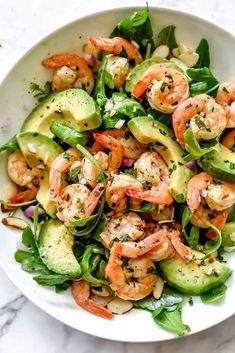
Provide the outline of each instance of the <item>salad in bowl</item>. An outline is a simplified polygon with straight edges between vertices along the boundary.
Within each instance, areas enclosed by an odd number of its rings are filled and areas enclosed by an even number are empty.
[[[208,40],[203,37],[196,48],[189,47],[176,38],[174,25],[165,27],[154,38],[148,8],[137,11],[118,23],[108,38],[89,35],[80,55],[73,51],[52,53],[37,64],[51,73],[51,79],[41,86],[31,81],[30,90],[39,102],[25,120],[20,131],[1,147],[0,151],[7,154],[7,174],[12,183],[1,203],[3,225],[22,230],[22,241],[17,243],[15,258],[23,270],[34,274],[33,278],[39,285],[54,287],[57,293],[69,289],[76,303],[85,310],[109,320],[115,320],[115,315],[125,314],[135,308],[149,311],[155,323],[167,330],[181,336],[191,331],[182,318],[183,302],[187,299],[193,304],[192,296],[199,296],[204,304],[217,302],[226,295],[226,281],[233,271],[224,261],[223,254],[235,246],[235,222],[234,218],[235,190],[235,115],[234,110],[235,82],[218,82],[211,70]]]

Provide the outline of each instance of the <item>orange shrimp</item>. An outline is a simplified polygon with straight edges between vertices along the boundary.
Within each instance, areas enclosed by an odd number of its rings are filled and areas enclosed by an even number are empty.
[[[57,217],[62,221],[66,222],[67,226],[72,226],[70,222],[76,218],[83,218],[87,217],[91,215],[95,209],[102,194],[104,189],[104,185],[99,183],[91,192],[86,186],[78,184],[72,184],[65,187],[57,198],[56,200],[57,210]]]
[[[98,39],[97,39],[92,36],[88,36],[89,43],[98,50],[107,51],[113,54],[120,55],[124,51],[125,51],[127,55],[129,60],[134,60],[136,66],[138,64],[142,61],[142,57],[138,50],[133,44],[129,42],[125,39],[120,37],[106,38],[102,37]]]
[[[220,142],[226,147],[231,150],[234,150],[235,148],[235,129],[232,129],[232,130],[228,132],[228,133],[224,135]]]
[[[38,187],[37,187],[33,185],[27,185],[28,189],[20,192],[10,197],[7,202],[14,204],[22,203],[28,201],[33,200],[36,196],[38,191]]]
[[[70,148],[65,152],[62,153],[52,162],[50,170],[49,179],[50,191],[50,195],[51,199],[55,199],[59,196],[61,192],[63,187],[62,182],[62,177],[65,172],[69,170],[69,169],[76,160],[78,160],[81,154],[78,150]]]
[[[230,209],[226,209],[222,211],[218,211],[212,210],[206,207],[207,206],[204,203],[200,204],[196,211],[195,210],[190,220],[192,224],[201,228],[209,228],[209,223],[210,223],[215,226],[218,230],[222,230],[227,220],[229,213]],[[209,229],[206,234],[207,237],[214,240],[217,239],[217,234],[211,229]]]
[[[111,136],[101,133],[93,133],[93,136],[96,142],[100,143],[103,147],[107,148],[111,151],[109,154],[109,170],[114,173],[117,172],[121,165],[123,158],[123,148],[120,142],[116,139]]]
[[[111,311],[110,311],[90,298],[90,284],[87,282],[83,280],[79,281],[73,281],[72,284],[71,289],[72,295],[76,303],[84,309],[92,313],[93,314],[100,316],[107,319],[111,319],[115,317],[114,316]]]
[[[189,96],[189,86],[188,81],[185,75],[177,70],[173,69],[166,64],[155,64],[150,66],[143,75],[140,81],[133,87],[132,91],[132,95],[137,98],[144,98],[146,91],[149,103],[153,108],[165,113],[169,114],[174,112],[178,105]]]
[[[53,78],[52,83],[53,90],[58,91],[69,88],[73,87],[77,87],[84,88],[85,86],[86,91],[90,94],[94,87],[94,80],[92,71],[89,67],[85,59],[82,58],[76,54],[72,53],[67,53],[63,54],[55,54],[50,57],[43,60],[42,65],[47,68],[55,69],[59,69],[55,74]]]
[[[125,265],[121,259],[123,251],[123,244],[119,242],[115,242],[111,250],[110,256],[107,265],[105,269],[105,277],[111,282],[110,285],[111,289],[115,292],[117,296],[125,300],[138,300],[142,299],[150,294],[154,290],[156,283],[157,279],[157,275],[153,271],[155,268],[154,262],[145,257],[141,257],[133,259],[129,259]]]
[[[196,96],[188,98],[179,104],[177,108],[174,112],[172,116],[172,122],[175,135],[178,141],[182,147],[186,147],[185,146],[184,134],[186,130],[188,122],[197,140],[209,140],[215,138],[220,135],[224,131],[227,122],[226,115],[224,110],[213,98],[205,94],[201,94]]]
[[[157,204],[170,204],[173,202],[173,198],[168,189],[169,177],[169,173],[167,167],[165,163],[160,156],[156,151],[147,151],[142,154],[134,164],[134,168],[136,175],[137,180],[147,187],[150,187],[150,190],[144,191],[140,189],[138,190],[131,188],[127,188],[124,192],[130,197],[143,200]]]
[[[219,104],[223,107],[226,113],[227,122],[226,127],[229,128],[234,128],[235,126],[235,102],[234,104],[235,98],[235,82],[223,82],[219,87],[217,92],[216,101]]]
[[[191,211],[196,211],[203,197],[204,197],[210,209],[218,211],[221,211],[230,207],[235,203],[235,184],[222,181],[218,181],[218,183],[213,182],[213,178],[206,173],[202,172],[192,177],[188,183],[187,188],[187,202]]]

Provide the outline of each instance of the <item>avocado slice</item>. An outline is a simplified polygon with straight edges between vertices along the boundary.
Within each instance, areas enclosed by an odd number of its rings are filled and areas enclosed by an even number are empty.
[[[56,218],[56,214],[57,208],[55,202],[50,199],[49,179],[49,175],[48,171],[43,171],[41,174],[40,178],[39,187],[36,197],[37,200],[43,208],[48,215],[52,218]]]
[[[16,135],[17,141],[20,148],[26,160],[28,165],[32,168],[37,167],[41,165],[45,167],[49,167],[53,161],[59,154],[63,152],[63,149],[54,141],[50,138],[44,135],[34,132],[24,132]]]
[[[221,144],[220,145],[220,152],[214,151],[211,152],[202,157],[200,161],[198,161],[198,163],[203,170],[214,177],[227,181],[234,183],[235,183],[235,153],[230,150],[226,147]]]
[[[125,89],[127,92],[131,92],[133,88],[140,80],[146,70],[152,65],[157,63],[168,62],[170,66],[174,66],[174,64],[166,60],[161,57],[157,56],[144,60],[141,64],[135,66],[130,72],[127,78],[126,82]]]
[[[223,263],[218,262],[217,260],[211,257],[204,260],[199,260],[206,255],[195,250],[188,248],[188,250],[193,254],[193,260],[187,263],[177,254],[173,258],[159,262],[159,265],[163,276],[166,280],[168,284],[189,295],[199,295],[207,291],[217,287],[225,282],[232,272],[233,271]]]
[[[53,120],[59,123],[64,123],[68,124],[79,131],[85,131],[97,128],[101,125],[102,120],[99,109],[92,97],[85,91],[78,88],[74,88],[52,94],[41,103],[33,109],[24,122],[21,131],[25,132],[26,131],[37,132],[45,135],[49,137],[54,137],[50,129],[50,122]]]
[[[152,143],[155,150],[159,153],[166,163],[170,172],[170,179],[169,188],[175,200],[180,203],[185,202],[186,198],[186,188],[188,180],[192,177],[192,171],[185,166],[185,162],[183,158],[184,151],[180,146],[175,140],[174,136],[170,129],[163,124],[158,121],[154,120],[151,116],[137,117],[132,119],[128,122],[128,126],[130,130],[135,137],[138,141],[145,144]]]
[[[75,277],[79,276],[81,273],[81,269],[79,264],[73,252],[74,237],[64,225],[63,223],[58,220],[51,220],[44,222],[41,228],[39,236],[38,247],[39,253],[42,260],[49,269],[59,274],[69,275]]]
[[[235,222],[227,222],[221,232],[222,236],[222,246],[231,247],[235,247],[235,241],[233,241],[231,237],[232,234],[234,240],[235,240]]]

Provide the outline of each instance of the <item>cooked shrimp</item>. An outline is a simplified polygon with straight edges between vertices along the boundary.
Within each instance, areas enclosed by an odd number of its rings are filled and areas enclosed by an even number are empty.
[[[35,186],[31,184],[29,184],[28,186],[27,184],[27,189],[23,191],[19,192],[16,194],[10,197],[7,202],[14,204],[21,203],[35,199],[36,196],[38,191],[38,187]]]
[[[93,314],[100,316],[107,319],[112,319],[114,316],[111,311],[108,310],[108,309],[94,301],[94,300],[90,299],[90,284],[87,282],[83,280],[79,281],[73,281],[72,284],[71,289],[72,295],[76,303],[84,309],[92,313]]]
[[[87,61],[76,54],[72,53],[67,53],[65,54],[55,54],[50,57],[43,60],[42,65],[47,68],[55,69],[59,69],[55,74],[52,81],[52,87],[54,91],[60,91],[67,88],[76,87],[85,88],[90,95],[94,87],[94,80],[92,70],[88,66]],[[71,70],[75,72],[75,77],[71,71]]]
[[[222,230],[227,220],[227,218],[229,214],[229,209],[226,209],[222,211],[217,211],[209,209],[209,207],[204,203],[206,202],[202,202],[197,209],[193,214],[190,220],[192,224],[201,228],[208,228],[210,227],[209,223],[210,223],[215,226],[218,230]],[[213,230],[209,229],[209,230],[206,235],[208,237],[212,239],[216,239],[217,237]]]
[[[149,104],[154,108],[164,113],[169,114],[173,113],[178,106],[181,102],[189,97],[189,85],[186,76],[182,73],[172,68],[165,64],[155,64],[150,66],[148,70],[146,70],[141,79],[132,89],[132,95],[137,98],[143,98],[146,92]]]
[[[111,217],[111,219],[107,222],[103,231],[100,235],[103,244],[106,248],[110,249],[111,246],[114,240],[118,240],[122,241],[126,240],[135,241],[139,239],[143,234],[146,226],[145,221],[141,219],[139,215],[133,212],[130,212],[126,214],[118,213]]]
[[[124,129],[108,129],[103,131],[103,133],[113,137],[117,139],[121,144],[123,148],[123,156],[126,158],[134,159],[135,160],[139,158],[143,152],[145,152],[147,148],[147,146],[141,143],[134,138],[130,132],[130,130],[126,128],[122,128]]]
[[[96,167],[88,158],[84,157],[81,163],[81,173],[84,178],[85,178],[87,183],[93,188],[97,185],[97,183],[96,178],[99,173]],[[97,160],[101,167],[103,171],[109,170],[108,169],[109,165],[108,160],[108,155],[102,151],[98,151],[93,157]]]
[[[78,160],[81,154],[78,150],[70,148],[65,152],[62,153],[52,162],[50,170],[49,179],[50,191],[50,195],[51,199],[56,199],[60,194],[63,188],[62,181],[63,174],[66,173],[75,161]]]
[[[123,53],[127,54],[129,61],[134,61],[135,65],[139,64],[142,60],[142,57],[137,48],[133,44],[129,42],[125,39],[120,37],[106,38],[101,38],[97,39],[91,36],[88,36],[88,39],[91,45],[95,47],[96,49],[104,51],[107,51],[113,54],[119,55]]]
[[[147,187],[151,187],[151,189],[146,191],[139,190],[135,190],[132,188],[128,189],[125,191],[128,196],[157,204],[170,204],[173,202],[173,198],[170,193],[168,189],[169,177],[169,173],[167,167],[165,163],[157,152],[153,151],[149,151],[142,154],[138,160],[134,163],[134,169],[136,173],[136,177],[141,183]]]
[[[191,211],[193,212],[198,209],[199,206],[201,202],[201,198],[204,191],[204,195],[205,197],[205,192],[208,188],[209,185],[213,182],[213,178],[209,175],[208,174],[203,172],[192,177],[189,181],[187,185],[187,203]]]
[[[135,190],[142,191],[142,184],[136,179],[133,176],[124,174],[113,174],[111,178],[108,182],[107,184],[106,195],[106,200],[110,208],[111,208],[116,211],[120,211],[125,210],[128,206],[128,197],[126,193],[126,190],[130,188],[134,191]],[[134,200],[130,200],[130,206],[133,208],[138,208],[139,205],[134,202]]]
[[[183,260],[191,260],[192,256],[191,254],[183,243],[180,236],[181,234],[179,229],[177,229],[175,225],[158,225],[151,223],[146,227],[146,234],[154,232],[160,232],[160,231],[164,234],[162,239],[163,241],[145,255],[147,257],[155,261],[160,261],[174,256],[175,251],[181,256]]]
[[[109,157],[109,170],[114,173],[117,172],[121,165],[123,157],[123,148],[120,142],[116,139],[109,135],[108,135],[101,133],[94,133],[93,135],[94,139],[104,147],[110,150]]]
[[[153,273],[155,269],[155,266],[153,262],[145,257],[142,257],[134,259],[129,259],[125,266],[121,258],[123,245],[119,242],[115,242],[112,248],[108,263],[105,269],[105,277],[111,282],[110,285],[111,289],[115,292],[117,296],[125,300],[139,300],[147,296],[153,291],[156,284],[157,276]]]
[[[235,126],[235,102],[234,104],[235,98],[235,82],[225,82],[220,85],[218,91],[217,90],[216,102],[221,105],[224,109],[226,113],[227,122],[226,127],[229,128],[234,128]]]
[[[137,242],[132,241],[122,242],[123,247],[122,248],[122,256],[130,258],[136,258],[143,255],[148,254],[148,252],[163,244],[167,236],[167,232],[166,229],[162,228],[157,228],[155,232],[149,235],[142,240],[140,240]]]
[[[172,116],[172,122],[175,135],[178,141],[182,147],[185,147],[184,134],[186,130],[188,122],[197,140],[209,140],[215,138],[220,135],[224,130],[226,126],[226,115],[224,109],[220,105],[216,103],[214,99],[208,95],[204,94],[201,94],[194,97],[191,97],[181,102],[175,111]]]
[[[117,56],[113,55],[109,55],[108,57],[107,55],[107,62],[106,69],[114,79],[114,85],[116,89],[120,90],[124,85],[126,81],[127,75],[128,75],[130,70],[130,66],[127,58]]]
[[[191,211],[196,211],[203,197],[204,197],[210,209],[218,211],[221,211],[230,207],[235,203],[235,184],[222,181],[218,181],[218,183],[213,182],[213,178],[206,173],[199,173],[191,178],[187,186],[187,202]]]
[[[20,186],[25,186],[31,183],[32,181],[35,177],[35,171],[30,168],[29,167],[22,153],[19,149],[17,149],[9,155],[8,160],[8,174],[11,180],[16,184]]]
[[[220,142],[226,147],[231,150],[235,151],[235,129],[232,129],[232,130],[228,132],[228,133],[224,135]]]
[[[69,227],[71,221],[76,218],[84,218],[90,216],[93,212],[96,207],[99,200],[103,192],[104,186],[101,184],[97,184],[95,188],[91,192],[87,187],[83,185],[77,184],[71,184],[62,189],[59,196],[56,200],[57,208],[57,216],[61,221],[65,221]]]

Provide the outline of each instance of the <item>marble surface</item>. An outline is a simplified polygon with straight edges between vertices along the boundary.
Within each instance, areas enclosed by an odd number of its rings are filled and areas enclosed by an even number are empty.
[[[58,353],[79,352],[84,353],[103,352],[138,353],[143,352],[150,353],[154,352],[167,353],[175,351],[197,353],[203,353],[211,351],[215,353],[232,353],[235,349],[235,337],[234,333],[235,321],[235,316],[216,326],[201,333],[184,338],[162,343],[137,344],[113,342],[93,337],[79,332],[66,326],[48,315],[42,311],[25,298],[7,278],[0,269],[0,353],[10,353],[14,352],[21,353],[38,353],[45,352]],[[70,0],[66,2],[62,0],[51,1],[41,0],[27,1],[29,0],[0,0],[0,81],[23,53],[40,39],[58,27],[81,16],[102,8],[116,7],[130,4],[143,6],[146,1],[132,0],[90,0],[86,1],[78,0]],[[153,0],[149,0],[149,5],[157,5],[170,6],[185,10],[212,20],[235,32],[235,24],[234,20],[235,2],[231,0]]]

